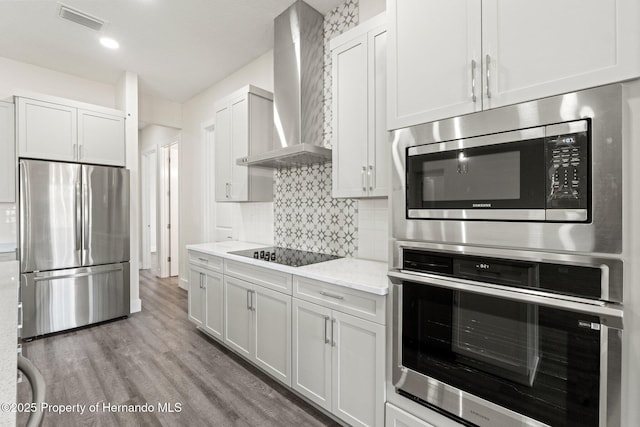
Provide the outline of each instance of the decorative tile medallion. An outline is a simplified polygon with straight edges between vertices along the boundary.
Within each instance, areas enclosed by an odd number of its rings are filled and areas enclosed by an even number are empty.
[[[299,167],[279,168],[274,173],[274,242],[276,246],[343,256],[355,256],[357,252],[357,201],[353,199],[335,199],[331,197],[332,181],[332,166],[330,162]],[[348,0],[324,16],[324,83],[323,106],[324,110],[323,143],[325,147],[331,148],[331,57],[329,49],[329,40],[358,24],[359,10],[358,0]]]

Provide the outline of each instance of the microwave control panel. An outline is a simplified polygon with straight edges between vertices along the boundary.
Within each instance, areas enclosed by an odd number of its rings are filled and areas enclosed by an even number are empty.
[[[546,209],[588,209],[588,131],[545,137],[545,155],[548,167],[547,184],[547,194]]]

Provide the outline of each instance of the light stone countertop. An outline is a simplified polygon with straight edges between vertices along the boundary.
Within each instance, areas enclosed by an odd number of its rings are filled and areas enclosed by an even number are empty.
[[[17,360],[17,325],[18,311],[17,307],[18,299],[18,284],[19,265],[17,261],[0,262],[0,403],[12,404],[16,402]],[[7,411],[0,411],[0,426],[7,426],[16,425],[15,412]]]
[[[359,259],[355,258],[344,258],[298,267],[294,267],[228,253],[241,250],[262,248],[270,246],[264,244],[236,241],[226,241],[222,242],[187,245],[187,249],[207,254],[288,273],[298,276],[309,278],[378,295],[388,295],[388,281],[387,276],[388,266],[386,262]]]

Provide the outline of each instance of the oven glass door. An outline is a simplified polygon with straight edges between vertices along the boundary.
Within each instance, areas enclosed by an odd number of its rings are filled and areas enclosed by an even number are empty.
[[[423,146],[410,148],[407,155],[406,188],[407,213],[409,218],[438,217],[437,213],[425,215],[425,211],[452,210],[495,210],[504,209],[539,210],[544,216],[546,176],[544,137],[521,141],[435,151],[436,147]],[[446,143],[441,147],[446,148]]]
[[[598,317],[493,297],[410,282],[403,282],[402,301],[402,365],[412,370],[548,425],[586,427],[599,425],[601,335]]]

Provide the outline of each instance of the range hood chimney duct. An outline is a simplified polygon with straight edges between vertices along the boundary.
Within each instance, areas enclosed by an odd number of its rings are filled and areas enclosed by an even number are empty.
[[[331,159],[331,150],[323,146],[323,15],[301,0],[297,0],[274,20],[274,110],[275,144],[279,144],[275,150],[253,155],[238,160],[238,164],[273,168],[323,162]]]

